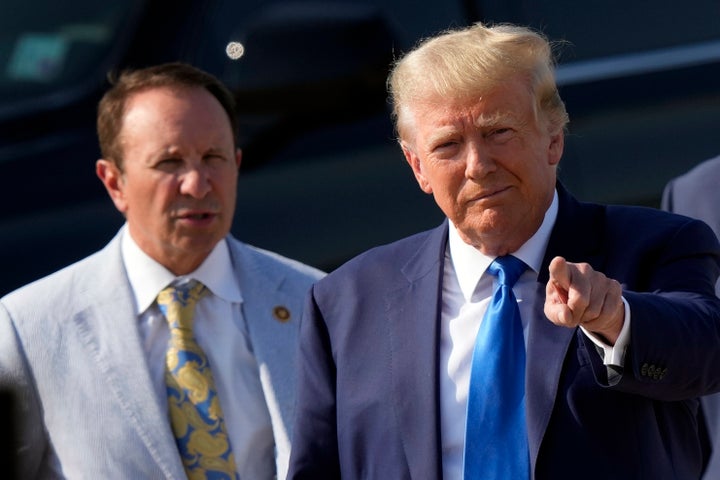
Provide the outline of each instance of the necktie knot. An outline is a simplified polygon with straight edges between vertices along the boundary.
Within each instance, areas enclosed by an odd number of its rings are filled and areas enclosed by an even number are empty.
[[[157,304],[169,323],[171,329],[176,328],[180,328],[192,330],[193,317],[195,306],[198,300],[208,293],[208,289],[201,283],[193,280],[185,284],[166,287],[157,295]]]
[[[491,264],[488,269],[489,273],[497,277],[500,285],[505,285],[512,288],[522,274],[527,269],[527,265],[520,259],[511,255],[507,255],[505,256],[497,257]]]

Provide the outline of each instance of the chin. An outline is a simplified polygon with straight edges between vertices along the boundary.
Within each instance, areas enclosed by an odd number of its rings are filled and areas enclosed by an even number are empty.
[[[195,234],[193,235],[184,235],[172,243],[173,249],[178,252],[182,252],[183,255],[194,256],[203,254],[207,255],[223,237],[215,234],[209,234],[201,235]]]

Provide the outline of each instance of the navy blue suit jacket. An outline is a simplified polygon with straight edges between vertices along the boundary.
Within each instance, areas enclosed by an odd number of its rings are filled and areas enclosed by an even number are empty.
[[[712,290],[720,272],[718,240],[704,223],[651,209],[580,204],[559,186],[560,209],[538,280],[538,315],[530,320],[527,348],[526,399],[531,469],[535,479],[698,479],[707,457],[707,439],[698,434],[698,395],[720,389],[720,303]],[[441,284],[448,227],[446,223],[437,228],[361,254],[316,284],[310,293],[302,323],[299,357],[298,399],[289,478],[298,479],[438,479],[442,477],[439,405],[439,331],[441,304]],[[631,309],[631,340],[621,377],[611,378],[593,344],[579,330],[555,326],[541,314],[549,261],[558,254],[573,262],[588,262],[592,267],[621,282]]]

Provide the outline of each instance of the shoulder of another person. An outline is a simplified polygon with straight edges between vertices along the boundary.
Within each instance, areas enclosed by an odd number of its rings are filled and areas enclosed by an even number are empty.
[[[720,156],[718,156],[713,158],[706,160],[700,163],[694,167],[682,176],[684,177],[707,178],[707,175],[711,175],[716,179],[715,175],[720,175]]]
[[[720,180],[720,156],[718,156],[702,162],[697,165],[683,174],[678,176],[671,180],[671,182],[675,191],[679,190],[686,194],[696,194],[695,188],[706,186],[712,188],[712,192],[719,193],[720,191],[717,187]]]

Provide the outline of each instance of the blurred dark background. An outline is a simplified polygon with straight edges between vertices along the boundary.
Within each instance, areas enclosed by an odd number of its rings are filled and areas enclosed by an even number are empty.
[[[94,162],[99,156],[95,132],[96,103],[105,88],[108,71],[178,60],[189,62],[220,77],[236,95],[239,103],[240,142],[244,152],[233,233],[240,239],[328,270],[365,249],[436,225],[443,218],[430,197],[421,193],[394,140],[385,93],[385,78],[391,61],[425,35],[479,21],[529,24],[560,41],[558,79],[571,119],[560,176],[571,191],[584,200],[657,206],[666,181],[720,151],[720,0],[578,2],[566,0],[427,0],[371,0],[314,2],[253,0],[236,1],[140,0],[98,1],[2,0],[0,10],[0,295],[102,248],[123,223],[94,173]],[[244,45],[244,56],[232,60],[225,51],[232,41]]]
[[[3,479],[14,480],[17,476],[14,453],[17,447],[16,430],[15,418],[16,418],[16,408],[17,399],[14,391],[6,387],[0,386],[0,471]]]

